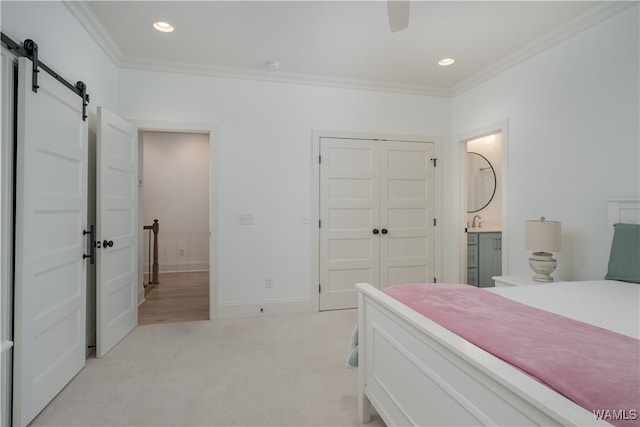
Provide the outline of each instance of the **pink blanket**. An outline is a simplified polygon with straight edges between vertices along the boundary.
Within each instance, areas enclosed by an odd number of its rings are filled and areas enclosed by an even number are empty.
[[[436,284],[407,284],[385,288],[384,292],[470,342],[516,367],[588,410],[594,412],[594,418],[600,418],[617,426],[640,426],[640,341],[636,339],[559,315],[522,304],[484,290],[466,285]]]

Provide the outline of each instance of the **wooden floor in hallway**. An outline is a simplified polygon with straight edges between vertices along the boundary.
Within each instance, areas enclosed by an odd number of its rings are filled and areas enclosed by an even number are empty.
[[[159,284],[145,286],[145,301],[139,306],[138,319],[140,325],[164,323],[173,323],[205,320],[209,320],[209,272],[191,272],[159,273]],[[145,283],[148,283],[148,276],[145,274]]]

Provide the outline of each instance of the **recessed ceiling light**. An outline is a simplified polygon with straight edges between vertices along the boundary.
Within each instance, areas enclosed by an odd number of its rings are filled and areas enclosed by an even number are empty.
[[[157,30],[163,32],[172,32],[174,31],[174,27],[170,24],[166,22],[158,21],[153,23],[153,27]]]
[[[452,65],[455,61],[454,59],[450,58],[445,58],[438,61],[438,65],[443,66],[447,66]]]

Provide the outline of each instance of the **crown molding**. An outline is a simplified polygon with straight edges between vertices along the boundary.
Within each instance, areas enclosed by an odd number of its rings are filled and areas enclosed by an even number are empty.
[[[150,60],[141,60],[137,58],[126,57],[105,28],[87,4],[87,0],[64,0],[65,5],[109,57],[116,66],[120,68],[209,76],[225,78],[257,80],[283,83],[354,89],[445,97],[451,97],[450,89],[436,86],[413,85],[354,79],[296,73],[273,72],[258,70],[213,66],[200,64]]]
[[[588,10],[569,21],[564,25],[548,33],[511,54],[450,88],[451,95],[456,96],[499,74],[513,67],[562,42],[596,24],[634,5],[638,4],[638,0],[624,0],[622,1],[606,1]]]
[[[282,83],[389,92],[442,97],[456,96],[554,46],[580,32],[618,13],[627,8],[638,4],[638,0],[605,1],[571,20],[561,27],[550,32],[508,56],[498,61],[481,71],[448,88],[424,85],[413,85],[297,73],[273,72],[262,70],[223,67],[199,64],[152,60],[141,60],[137,58],[126,57],[105,28],[88,6],[85,0],[64,0],[65,5],[105,52],[117,67],[142,70],[218,77],[222,78],[256,80]]]
[[[280,83],[319,86],[348,89],[400,93],[441,97],[450,97],[451,93],[448,88],[433,86],[412,85],[356,79],[351,79],[327,76],[285,72],[213,66],[194,63],[152,60],[142,60],[130,58],[124,58],[120,63],[121,68],[184,74],[190,74],[232,79],[240,79],[264,81]]]
[[[113,38],[88,6],[85,0],[76,1],[74,0],[64,0],[63,2],[66,6],[79,22],[108,56],[116,66],[120,66],[120,64],[124,55],[122,51],[113,40]]]

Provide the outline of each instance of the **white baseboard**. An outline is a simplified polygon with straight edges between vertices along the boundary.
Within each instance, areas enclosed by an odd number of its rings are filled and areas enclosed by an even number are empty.
[[[139,308],[141,304],[145,302],[146,298],[145,297],[145,290],[143,286],[142,290],[139,290],[138,293],[138,306]]]
[[[290,314],[308,313],[313,312],[313,305],[311,299],[291,299],[289,300],[277,300],[257,302],[243,303],[220,304],[217,306],[214,314],[216,319],[223,319],[240,318]]]
[[[207,272],[209,271],[208,267],[203,269],[191,269],[187,270],[183,269],[175,270],[166,270],[158,271],[160,275],[164,273],[188,273],[203,272]],[[143,277],[148,278],[150,273],[146,272],[142,274],[145,276]]]
[[[205,271],[209,270],[209,260],[203,261],[197,261],[177,263],[162,263],[158,266],[159,268],[159,273],[167,272],[186,271]],[[143,273],[148,275],[150,270],[149,265],[145,263],[143,266]]]

